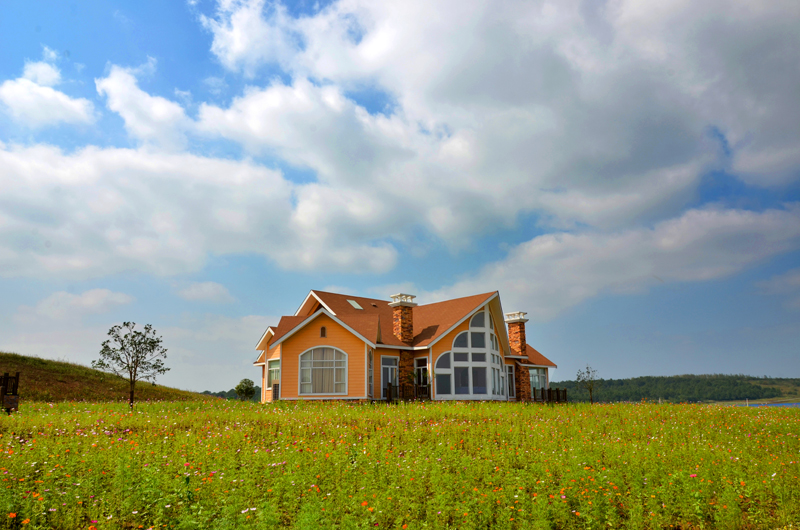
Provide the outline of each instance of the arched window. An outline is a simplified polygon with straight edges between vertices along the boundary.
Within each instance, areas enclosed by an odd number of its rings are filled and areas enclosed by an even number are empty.
[[[320,329],[320,336],[321,338],[325,338],[326,336],[326,328],[327,327],[323,326]]]
[[[452,351],[441,355],[435,364],[436,395],[445,397],[452,396],[458,399],[506,399],[506,380],[507,376],[500,353],[499,342],[491,324],[491,318],[486,307],[472,316],[469,325],[469,330],[458,334],[452,342]]]
[[[485,313],[482,311],[475,314],[472,318],[470,324],[470,328],[485,328]]]
[[[436,395],[443,395],[447,396],[452,394],[451,385],[451,353],[447,352],[440,356],[436,363],[435,369],[436,391]]]
[[[304,395],[313,394],[346,394],[347,355],[343,352],[332,348],[315,348],[300,355],[300,394]]]

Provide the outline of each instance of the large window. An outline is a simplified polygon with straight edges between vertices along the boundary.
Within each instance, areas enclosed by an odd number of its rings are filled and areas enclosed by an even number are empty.
[[[268,361],[267,378],[266,389],[272,389],[273,383],[280,383],[280,360],[271,360],[273,361]]]
[[[435,363],[435,370],[436,395],[446,399],[504,399],[506,395],[506,374],[500,352],[498,339],[494,333],[490,313],[485,309],[478,312],[471,318],[469,331],[461,332],[454,338],[451,351],[440,355]]]
[[[346,394],[347,355],[341,351],[330,348],[316,348],[300,355],[300,394]]]
[[[539,390],[547,388],[547,377],[545,368],[530,368],[529,371],[531,386],[530,388]]]

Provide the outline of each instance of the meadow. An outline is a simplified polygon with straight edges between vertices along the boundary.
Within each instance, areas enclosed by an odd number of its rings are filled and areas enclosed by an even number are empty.
[[[108,529],[113,528],[401,528],[565,528],[771,528],[796,526],[800,518],[800,410],[668,404],[536,405],[512,403],[415,403],[409,404],[285,403],[266,405],[220,401],[139,403],[132,414],[124,404],[30,403],[0,421],[0,528]]]

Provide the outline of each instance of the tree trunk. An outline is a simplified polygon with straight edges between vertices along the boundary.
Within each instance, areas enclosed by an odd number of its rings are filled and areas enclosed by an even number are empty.
[[[131,409],[133,409],[134,401],[134,389],[135,383],[134,381],[130,381],[130,386],[129,405]]]

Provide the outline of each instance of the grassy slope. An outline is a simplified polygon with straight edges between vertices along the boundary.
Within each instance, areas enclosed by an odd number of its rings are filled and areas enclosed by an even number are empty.
[[[14,374],[20,371],[20,382],[19,389],[20,401],[88,401],[95,402],[128,401],[129,385],[127,380],[114,375],[95,370],[81,365],[66,362],[49,360],[10,353],[0,352],[0,376],[4,373]],[[154,386],[149,382],[136,382],[135,397],[136,401],[155,400],[165,400],[176,401],[216,399],[196,393],[170,388],[159,385]]]

